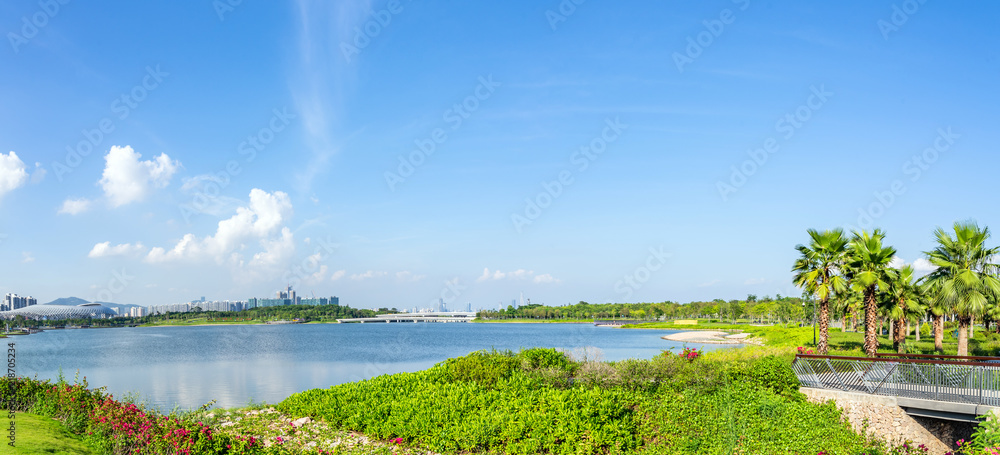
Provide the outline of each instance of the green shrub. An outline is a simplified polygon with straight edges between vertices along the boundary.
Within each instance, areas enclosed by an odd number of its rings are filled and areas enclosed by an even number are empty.
[[[278,405],[279,409],[292,415],[307,415],[324,419],[332,425],[361,432],[380,439],[400,438],[436,451],[494,451],[519,454],[548,453],[629,453],[638,448],[636,398],[621,388],[603,388],[562,390],[538,386],[522,372],[492,384],[470,381],[431,383],[423,373],[405,373],[335,386],[325,390],[312,390],[293,395]]]
[[[473,382],[488,385],[495,384],[501,380],[509,377],[520,368],[521,361],[510,351],[493,351],[478,351],[462,357],[449,359],[439,364],[434,367],[437,379],[444,382]]]
[[[570,360],[565,353],[556,350],[552,348],[532,348],[519,352],[516,357],[521,361],[521,368],[527,371],[548,368],[554,368],[571,373],[578,365]]]
[[[776,356],[769,356],[745,362],[738,362],[733,364],[729,370],[729,376],[732,381],[756,388],[769,390],[778,395],[796,401],[804,401],[804,396],[798,392],[799,382],[788,362]]]

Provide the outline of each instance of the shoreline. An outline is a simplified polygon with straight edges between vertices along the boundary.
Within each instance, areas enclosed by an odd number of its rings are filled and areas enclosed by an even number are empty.
[[[750,339],[750,334],[745,332],[734,334],[728,334],[727,332],[715,331],[701,330],[699,331],[685,331],[662,336],[661,338],[669,341],[710,344],[727,344],[731,345],[752,344],[758,344],[761,342]]]

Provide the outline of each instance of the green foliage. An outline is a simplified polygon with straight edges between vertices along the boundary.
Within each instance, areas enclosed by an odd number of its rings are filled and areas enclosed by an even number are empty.
[[[381,376],[373,379],[295,394],[277,406],[283,413],[319,417],[335,427],[356,431],[381,439],[399,438],[428,449],[450,453],[475,452],[526,454],[531,453],[579,454],[642,453],[654,454],[749,453],[855,453],[880,447],[849,430],[835,406],[810,404],[797,391],[798,384],[790,367],[791,356],[786,349],[754,348],[710,353],[692,363],[669,351],[653,359],[575,363],[553,350],[529,350],[518,353],[483,351],[447,361],[423,372]],[[538,373],[546,371],[572,375],[570,384],[545,381]]]
[[[326,390],[312,390],[291,396],[279,405],[279,409],[290,414],[320,417],[332,424],[383,439],[399,437],[437,451],[498,451],[521,454],[546,453],[625,453],[636,448],[636,415],[631,406],[634,400],[625,390],[603,388],[563,390],[539,386],[521,373],[489,385],[479,382],[457,382],[437,383],[428,380],[427,374],[422,372],[384,376],[361,382],[335,386]]]
[[[738,362],[730,365],[729,376],[733,382],[757,389],[768,390],[779,396],[795,401],[803,401],[805,396],[798,392],[799,382],[793,371],[788,366],[788,361],[775,356],[768,356],[751,362]]]

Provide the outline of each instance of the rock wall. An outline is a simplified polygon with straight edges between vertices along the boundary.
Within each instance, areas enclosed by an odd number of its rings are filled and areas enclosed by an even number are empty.
[[[895,397],[890,397],[802,387],[800,391],[807,396],[809,401],[820,403],[833,400],[854,429],[860,433],[864,430],[870,435],[894,444],[901,444],[908,441],[916,445],[924,444],[928,448],[930,454],[938,455],[947,453],[955,448],[955,441],[963,438],[968,439],[974,428],[974,424],[919,417],[910,417],[897,404]]]

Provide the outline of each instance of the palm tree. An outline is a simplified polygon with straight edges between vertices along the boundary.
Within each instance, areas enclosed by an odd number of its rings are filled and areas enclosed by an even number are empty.
[[[842,230],[837,229],[820,232],[813,229],[808,229],[811,240],[809,246],[797,245],[796,249],[800,252],[801,256],[794,264],[792,271],[797,273],[794,277],[794,283],[811,295],[815,295],[819,300],[819,337],[817,349],[819,354],[827,354],[829,345],[828,336],[830,309],[829,300],[831,296],[842,293],[847,289],[847,283],[842,274],[842,270],[847,251],[847,241]]]
[[[864,350],[868,356],[873,357],[878,349],[877,329],[878,323],[878,293],[886,291],[889,287],[889,283],[895,279],[896,273],[889,265],[896,253],[895,248],[883,245],[885,234],[881,229],[876,229],[871,233],[866,231],[854,232],[853,237],[848,246],[848,259],[846,265],[852,288],[862,293],[865,312],[865,325]]]
[[[953,227],[954,237],[940,227],[934,231],[938,246],[933,251],[925,252],[931,263],[938,268],[927,277],[928,286],[935,291],[936,304],[948,308],[957,315],[959,324],[958,355],[968,355],[968,330],[974,316],[984,314],[990,302],[1000,296],[1000,282],[996,275],[997,265],[992,262],[993,257],[1000,251],[998,247],[988,248],[984,245],[990,237],[989,228],[980,228],[975,222],[956,222]]]
[[[912,266],[906,265],[898,270],[888,283],[882,307],[884,312],[894,323],[895,329],[893,335],[893,346],[897,353],[904,353],[907,321],[915,315],[923,315],[924,309],[920,302],[921,294],[919,287],[914,284],[914,271]]]

